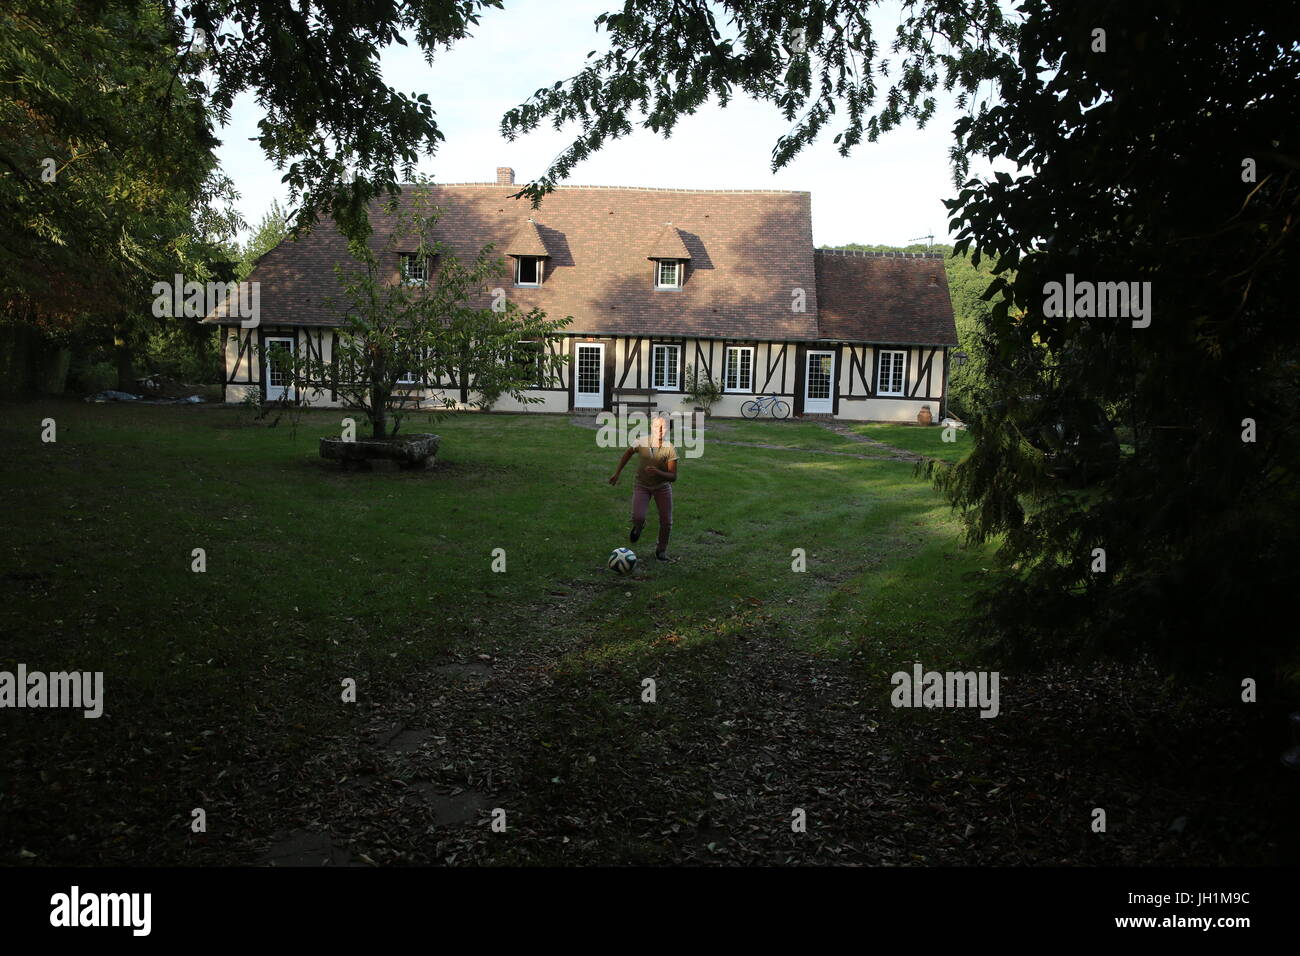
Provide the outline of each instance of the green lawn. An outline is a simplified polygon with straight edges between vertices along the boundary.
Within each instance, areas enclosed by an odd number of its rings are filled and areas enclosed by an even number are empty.
[[[871,450],[862,444],[813,422],[807,422],[790,419],[776,420],[709,419],[706,428],[706,434],[725,442],[741,442],[813,449],[841,451],[859,454],[869,454]]]
[[[915,425],[880,423],[856,423],[848,426],[851,430],[866,437],[909,451],[950,462],[958,461],[969,452],[971,440],[968,432],[963,429],[944,429],[935,425],[923,427]]]
[[[671,563],[653,560],[653,507],[636,575],[620,579],[603,566],[612,548],[626,543],[631,474],[608,486],[620,450],[597,448],[597,431],[556,416],[460,414],[438,422],[441,467],[422,473],[345,473],[319,459],[316,438],[337,433],[341,412],[313,411],[269,429],[235,408],[132,406],[47,402],[3,406],[5,532],[0,552],[0,669],[105,671],[105,716],[93,721],[67,711],[7,711],[0,718],[0,863],[250,863],[284,830],[333,831],[375,862],[1054,862],[1065,858],[1117,862],[1160,855],[1169,811],[1188,812],[1174,784],[1157,785],[1152,830],[1141,841],[1080,849],[1065,821],[1100,788],[1140,792],[1160,752],[1071,778],[1042,765],[1046,725],[1060,723],[1060,746],[1074,746],[1081,710],[1054,690],[1061,680],[1024,677],[1019,693],[1037,723],[1006,703],[1002,719],[891,708],[889,675],[916,660],[941,671],[974,660],[958,624],[988,557],[962,547],[952,511],[908,462],[875,457],[881,450],[811,423],[715,422],[699,458],[680,460]],[[511,808],[512,840],[493,839],[482,826],[435,827],[409,805],[421,785],[448,796],[473,791]],[[953,458],[967,446],[940,444],[940,429],[854,426],[890,446]],[[801,844],[782,820],[810,800],[822,800],[820,840]],[[1108,677],[1094,672],[1085,698],[1101,723],[1117,720]],[[1034,788],[1009,817],[989,779],[1015,776]],[[1054,819],[1029,838],[1017,826],[1055,789]],[[383,749],[394,727],[434,735],[408,754]],[[1256,845],[1225,823],[1221,842],[1258,856]],[[189,811],[202,805],[210,816],[210,833],[191,833]],[[451,663],[484,671],[486,686],[448,673]],[[950,816],[941,826],[926,818],[940,789]],[[659,705],[642,705],[645,678],[659,681]],[[357,704],[340,701],[342,679],[357,680]],[[915,833],[910,844],[880,838],[899,825]],[[56,420],[57,442],[40,441],[43,419]],[[494,549],[504,549],[506,571],[493,573]],[[201,547],[207,571],[191,570]],[[801,548],[807,571],[791,569]]]
[[[710,433],[722,441],[767,444],[871,456],[888,454],[885,450],[830,429],[818,423],[793,420],[772,420],[714,419],[709,422]],[[869,439],[906,451],[951,462],[957,461],[970,450],[970,436],[967,431],[955,429],[950,432],[937,426],[879,423],[838,423],[837,427],[843,428]]]
[[[317,457],[315,439],[337,426],[338,413],[308,412],[295,428],[249,426],[235,409],[62,405],[9,407],[3,434],[11,451],[2,485],[11,517],[2,569],[26,585],[0,613],[16,650],[52,654],[69,667],[84,655],[112,660],[118,678],[208,688],[225,660],[247,655],[300,658],[363,642],[371,659],[393,654],[417,662],[523,626],[528,605],[556,589],[581,589],[587,613],[601,618],[600,641],[612,647],[646,645],[663,629],[647,627],[646,608],[658,607],[666,628],[693,634],[740,601],[761,601],[798,626],[797,640],[830,647],[838,644],[822,619],[827,609],[877,615],[882,638],[899,642],[919,624],[915,610],[979,561],[955,545],[958,529],[947,507],[908,465],[706,443],[701,458],[681,460],[671,567],[660,567],[643,541],[641,569],[631,582],[605,572],[603,558],[625,540],[630,471],[616,490],[606,485],[619,451],[596,448],[596,432],[551,416],[459,415],[438,423],[445,469],[429,474],[343,474]],[[742,438],[810,448],[870,449],[812,425],[742,424]],[[58,423],[57,443],[39,442],[39,421],[49,415]],[[207,572],[190,571],[195,547],[206,550]],[[796,547],[807,553],[807,573],[790,570]],[[491,573],[495,548],[505,549],[506,573]]]

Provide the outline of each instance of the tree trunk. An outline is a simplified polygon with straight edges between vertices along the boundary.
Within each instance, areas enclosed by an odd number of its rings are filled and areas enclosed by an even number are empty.
[[[386,437],[387,421],[387,397],[378,387],[372,386],[370,391],[371,411],[370,417],[372,425],[372,438],[379,439]]]
[[[137,384],[134,377],[132,352],[125,324],[124,316],[114,330],[114,352],[117,371],[117,389],[126,392],[132,392],[136,390]]]

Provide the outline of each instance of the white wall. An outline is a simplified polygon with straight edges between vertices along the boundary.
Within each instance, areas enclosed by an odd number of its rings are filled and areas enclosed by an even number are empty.
[[[794,343],[726,343],[715,340],[639,338],[615,339],[612,350],[615,366],[610,389],[625,388],[651,388],[653,344],[665,342],[681,345],[683,357],[678,378],[684,384],[686,365],[708,367],[716,381],[722,382],[726,344],[751,345],[754,350],[754,392],[724,394],[711,413],[720,417],[741,417],[741,406],[757,395],[777,394],[794,408],[798,373],[798,349]],[[906,390],[908,398],[867,398],[852,360],[859,356],[872,389],[874,347],[845,345],[840,348],[835,382],[840,396],[838,418],[863,421],[914,422],[922,406],[929,405],[934,419],[938,420],[943,383],[943,349],[910,348]],[[510,412],[530,411],[561,414],[571,410],[571,365],[562,372],[564,391],[533,390],[527,393],[542,400],[531,406],[504,395],[493,405],[493,411]],[[225,401],[240,402],[247,386],[260,387],[260,358],[253,348],[245,353],[237,382],[225,385]],[[696,403],[683,392],[660,392],[656,397],[659,411],[689,413]],[[235,366],[239,342],[252,335],[255,345],[258,330],[225,329],[226,370]],[[332,330],[298,329],[299,349],[306,335],[319,342],[322,358],[328,362],[332,356]],[[311,390],[302,398],[311,407],[337,407],[328,390]],[[421,388],[425,400],[446,394],[459,399],[457,388]],[[931,359],[927,374],[919,376],[927,356]],[[262,334],[276,334],[276,329],[266,328]]]

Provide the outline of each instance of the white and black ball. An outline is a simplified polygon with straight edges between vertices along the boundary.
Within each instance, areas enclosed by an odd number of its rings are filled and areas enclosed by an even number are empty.
[[[631,574],[635,568],[637,561],[637,556],[631,549],[624,547],[618,547],[611,553],[607,562],[607,567],[621,575]]]

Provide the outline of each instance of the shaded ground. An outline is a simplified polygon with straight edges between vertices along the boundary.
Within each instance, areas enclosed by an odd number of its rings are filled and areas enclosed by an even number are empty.
[[[1290,837],[1273,827],[1294,784],[1278,766],[1267,789],[1257,776],[1274,756],[1256,735],[1261,728],[1226,708],[1182,715],[1175,730],[1168,723],[1177,703],[1149,693],[1150,675],[1113,669],[1082,677],[1063,670],[1004,682],[1002,715],[987,721],[968,711],[901,712],[888,706],[851,663],[794,653],[773,629],[759,625],[750,634],[692,649],[668,642],[639,668],[578,668],[548,660],[560,647],[496,661],[486,682],[431,674],[409,680],[405,695],[369,710],[370,722],[392,730],[325,740],[274,799],[243,799],[255,832],[266,832],[293,806],[295,824],[349,848],[350,859],[378,863],[853,863],[874,865],[959,864],[1206,864],[1284,861]],[[1090,831],[1094,806],[1108,810],[1107,833]],[[656,679],[657,704],[641,702],[643,677]],[[493,833],[488,822],[492,808],[505,810],[506,832]],[[791,832],[796,808],[807,812],[808,832]],[[258,859],[259,842],[249,838],[243,859]],[[446,813],[459,794],[464,814]]]
[[[959,628],[968,573],[981,572],[981,555],[960,549],[947,507],[894,456],[910,433],[878,457],[853,437],[808,424],[719,423],[705,457],[686,463],[671,565],[651,563],[630,580],[611,577],[601,560],[626,529],[626,492],[603,483],[617,458],[565,421],[505,416],[455,418],[439,425],[447,458],[434,474],[343,477],[314,458],[314,436],[338,424],[326,414],[308,418],[299,432],[242,426],[234,410],[19,406],[2,421],[12,454],[0,474],[12,517],[0,564],[0,667],[104,668],[110,693],[102,720],[54,711],[0,712],[0,860],[13,864],[173,863],[283,865],[649,863],[1061,864],[1294,862],[1297,784],[1276,761],[1287,741],[1280,705],[1182,698],[1151,674],[1108,667],[1001,675],[1001,715],[893,709],[889,674],[919,659],[928,670],[970,666]],[[45,414],[59,418],[60,444],[45,448],[30,441]],[[491,548],[508,549],[510,573],[488,572]],[[191,548],[207,547],[208,572],[191,573]],[[357,703],[340,702],[342,677],[357,680]],[[807,573],[791,573],[794,547],[807,550]],[[1095,807],[1107,810],[1107,832],[1090,830]],[[192,809],[205,810],[207,832],[191,831]],[[806,811],[807,833],[791,832],[794,810]],[[656,681],[656,703],[642,702],[644,679]],[[505,832],[491,829],[494,809],[504,810]]]

